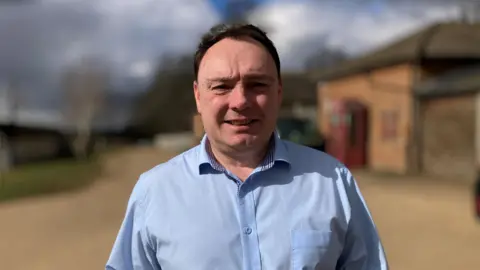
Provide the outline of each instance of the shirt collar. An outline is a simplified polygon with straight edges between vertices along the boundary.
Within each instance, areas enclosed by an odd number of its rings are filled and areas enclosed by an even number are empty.
[[[269,144],[269,148],[265,157],[261,164],[259,166],[261,171],[263,171],[272,168],[277,162],[284,163],[290,165],[290,162],[288,158],[288,153],[283,141],[280,138],[277,132],[274,132],[271,139]],[[225,172],[225,168],[220,164],[216,160],[211,152],[211,150],[207,135],[205,134],[201,141],[199,151],[199,157],[198,161],[199,173],[202,173],[203,169],[207,166],[217,171],[221,172]]]

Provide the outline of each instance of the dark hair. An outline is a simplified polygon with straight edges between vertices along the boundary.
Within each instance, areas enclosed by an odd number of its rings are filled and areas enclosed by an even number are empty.
[[[227,38],[237,39],[244,38],[251,38],[263,45],[268,52],[272,57],[275,63],[278,77],[280,78],[281,70],[279,55],[272,41],[268,37],[266,33],[258,27],[251,24],[233,24],[229,25],[225,24],[219,24],[212,27],[207,33],[203,35],[200,42],[197,47],[194,57],[194,71],[195,79],[197,79],[199,68],[201,62],[208,49],[221,40]]]

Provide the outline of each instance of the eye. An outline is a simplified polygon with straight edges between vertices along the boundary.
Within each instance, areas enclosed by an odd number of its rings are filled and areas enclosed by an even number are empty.
[[[212,87],[212,89],[217,90],[228,90],[231,88],[228,85],[224,84],[219,84],[221,85],[216,85]]]
[[[260,90],[267,88],[269,85],[267,83],[261,82],[252,82],[247,84],[247,87],[255,89]]]

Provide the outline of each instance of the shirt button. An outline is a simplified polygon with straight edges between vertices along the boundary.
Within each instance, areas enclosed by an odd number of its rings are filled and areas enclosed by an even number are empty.
[[[249,227],[245,227],[244,229],[244,233],[248,235],[252,233],[252,229]]]

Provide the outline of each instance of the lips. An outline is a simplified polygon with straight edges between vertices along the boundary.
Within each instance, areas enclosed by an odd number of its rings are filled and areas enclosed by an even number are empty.
[[[258,120],[252,119],[236,119],[234,120],[230,120],[224,121],[227,123],[234,126],[247,126],[252,124]]]

